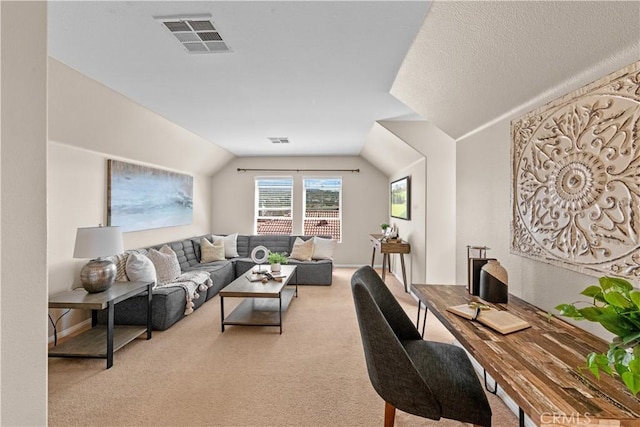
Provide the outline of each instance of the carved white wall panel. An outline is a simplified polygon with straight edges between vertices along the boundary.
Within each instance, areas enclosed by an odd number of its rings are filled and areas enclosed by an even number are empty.
[[[512,150],[512,195],[511,252],[524,256],[594,275],[612,275],[640,278],[640,60],[622,69],[527,114],[511,122]]]

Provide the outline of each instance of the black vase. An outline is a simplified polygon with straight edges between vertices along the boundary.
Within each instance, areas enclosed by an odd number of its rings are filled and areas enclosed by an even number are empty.
[[[482,268],[480,272],[479,289],[479,297],[487,302],[500,303],[507,303],[508,299],[508,279],[506,270],[502,267],[498,261],[494,260],[489,260]]]

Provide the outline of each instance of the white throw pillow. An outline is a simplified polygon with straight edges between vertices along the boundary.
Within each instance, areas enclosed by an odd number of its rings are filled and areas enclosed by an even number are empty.
[[[237,238],[238,234],[235,233],[225,236],[212,235],[212,239],[214,243],[219,240],[223,240],[224,242],[225,258],[234,258],[239,256],[237,249]]]
[[[289,257],[297,260],[304,261],[308,261],[312,259],[313,251],[313,240],[312,238],[305,241],[298,237],[297,237],[295,241],[293,246],[291,255]]]
[[[168,246],[164,244],[159,251],[152,249],[149,250],[147,256],[152,262],[156,270],[157,280],[157,285],[162,285],[170,282],[176,279],[181,273],[181,271],[177,256],[173,250]]]
[[[336,240],[323,238],[316,236],[313,237],[314,246],[312,258],[317,260],[322,259],[332,259],[333,255],[337,242]]]
[[[206,238],[201,238],[201,258],[200,263],[206,263],[216,261],[225,260],[224,242],[222,238],[212,243]]]
[[[126,262],[126,274],[131,281],[136,281],[153,282],[155,283],[157,279],[156,274],[156,270],[151,260],[145,255],[134,252],[130,252]]]

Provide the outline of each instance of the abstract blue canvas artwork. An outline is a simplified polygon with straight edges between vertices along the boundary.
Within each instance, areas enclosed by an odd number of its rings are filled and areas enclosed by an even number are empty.
[[[123,232],[127,232],[191,224],[193,216],[193,177],[188,175],[115,160],[108,160],[108,226],[120,226]]]

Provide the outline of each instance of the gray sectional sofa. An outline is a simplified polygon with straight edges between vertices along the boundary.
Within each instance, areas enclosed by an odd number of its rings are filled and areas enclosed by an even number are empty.
[[[263,246],[274,252],[285,252],[290,254],[297,236],[306,241],[314,236],[266,235],[238,235],[236,240],[238,256],[220,261],[200,263],[200,240],[205,237],[211,240],[211,235],[203,235],[151,246],[142,250],[153,248],[158,250],[166,244],[176,253],[182,272],[195,271],[205,271],[209,273],[212,283],[206,292],[201,292],[199,297],[193,300],[193,309],[196,310],[213,297],[224,287],[254,266],[250,256],[252,250],[258,246]],[[153,290],[152,326],[154,330],[166,330],[185,316],[186,290],[180,287],[158,287]],[[333,260],[329,259],[302,261],[289,258],[289,265],[297,266],[295,276],[289,280],[291,284],[306,285],[332,285]],[[115,324],[146,325],[146,293],[125,300],[115,306]],[[98,313],[98,323],[106,323],[107,318],[106,311]],[[330,238],[328,235],[319,237]]]

